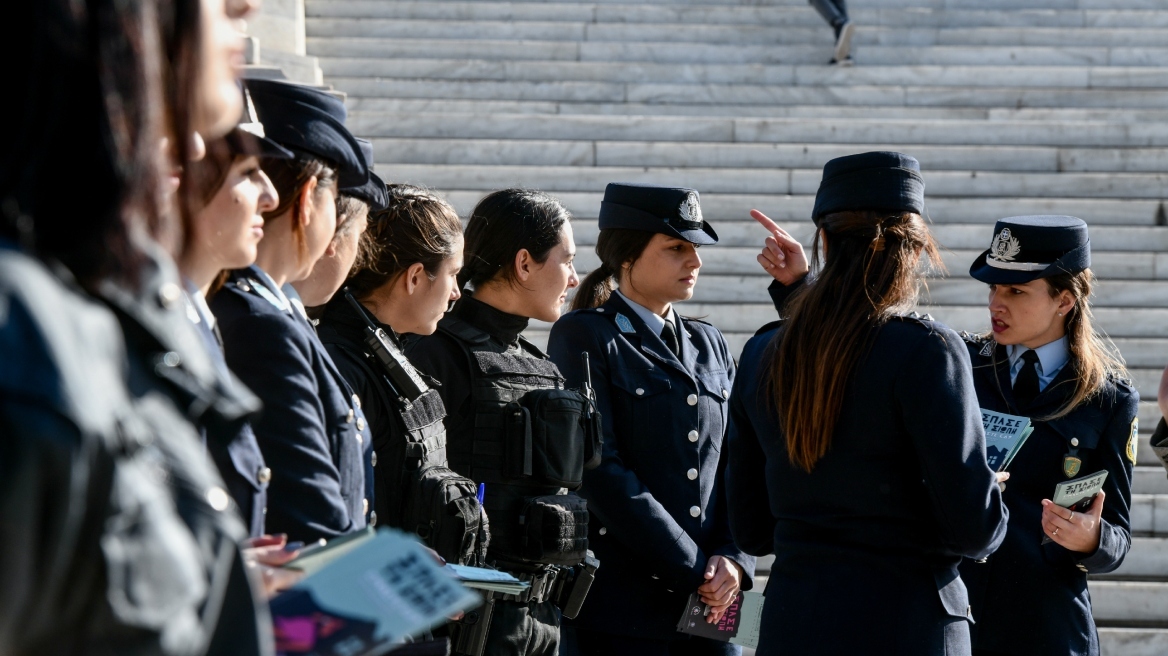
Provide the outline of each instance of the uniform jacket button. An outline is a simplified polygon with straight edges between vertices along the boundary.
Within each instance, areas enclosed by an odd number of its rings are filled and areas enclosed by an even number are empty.
[[[687,477],[691,480],[697,479],[698,475],[698,471],[696,468],[692,468],[687,471]]]
[[[378,452],[374,451],[371,454],[371,465],[375,467],[377,466],[378,458],[377,453]]]
[[[697,396],[694,394],[690,394],[686,400],[688,405],[693,406],[697,405]]]
[[[1071,439],[1071,446],[1076,448],[1079,444],[1079,440],[1075,437]]]
[[[370,516],[369,523],[370,526],[376,526],[377,522],[377,515],[376,511],[369,513]]]
[[[361,432],[356,432],[355,437],[359,444],[363,444],[363,436]],[[360,423],[359,421],[358,426],[360,429]]]
[[[272,473],[270,467],[260,467],[257,473],[257,480],[262,484],[266,484],[270,482]]]
[[[363,514],[368,515],[369,513],[369,504],[368,499],[363,499]]]
[[[225,490],[220,487],[216,486],[210,488],[206,494],[206,498],[209,505],[215,510],[220,512],[225,510],[229,507],[230,498]]]
[[[167,309],[171,309],[180,299],[182,295],[181,289],[175,283],[166,283],[158,290],[159,301],[162,306]]]
[[[644,394],[644,389],[642,388],[637,388],[635,391],[635,393],[639,396],[640,396]]]
[[[598,531],[600,535],[606,535],[607,533],[607,528],[605,527],[601,527]]]
[[[350,408],[347,415],[346,419],[346,423],[353,423],[355,416],[355,411],[351,408]]]
[[[353,394],[351,398],[352,398],[352,401],[356,407],[356,408],[360,409],[361,407],[361,402],[359,397],[357,394]]]
[[[724,389],[723,388],[722,393],[724,399],[728,399],[730,393],[728,390]]]
[[[688,433],[687,437],[690,442],[697,442],[699,438],[698,430],[692,430]]]
[[[363,431],[365,428],[365,421],[363,417],[358,417],[356,421],[357,429],[359,431]]]
[[[701,515],[701,509],[697,506],[692,506],[689,511],[692,517],[696,518]]]

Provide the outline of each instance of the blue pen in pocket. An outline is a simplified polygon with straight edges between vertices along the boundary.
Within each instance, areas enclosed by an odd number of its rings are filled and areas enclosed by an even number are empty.
[[[485,483],[479,483],[476,498],[480,505],[483,503],[485,496]]]

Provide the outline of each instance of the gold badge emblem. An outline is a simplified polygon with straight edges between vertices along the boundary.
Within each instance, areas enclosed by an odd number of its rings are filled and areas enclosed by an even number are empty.
[[[1127,444],[1126,451],[1127,456],[1133,466],[1137,464],[1137,455],[1138,423],[1138,417],[1132,419],[1130,430],[1129,440]]]
[[[1019,240],[1011,234],[1009,228],[1004,228],[994,239],[991,245],[989,257],[1002,262],[1011,262],[1018,256],[1021,250],[1021,246]]]
[[[1080,458],[1068,455],[1064,457],[1063,464],[1063,471],[1066,477],[1071,478],[1078,474],[1082,466],[1082,462]]]

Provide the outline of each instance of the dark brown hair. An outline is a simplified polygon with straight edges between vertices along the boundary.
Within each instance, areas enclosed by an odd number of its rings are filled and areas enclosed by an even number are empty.
[[[608,229],[600,231],[595,249],[601,264],[586,276],[577,290],[571,305],[572,310],[593,308],[606,303],[615,287],[613,282],[620,283],[623,266],[627,264],[631,267],[640,257],[649,243],[653,239],[654,233],[645,231],[622,229]]]
[[[359,198],[341,193],[336,196],[336,213],[337,219],[334,240],[348,233],[357,223],[357,219],[363,216],[367,217],[370,207],[367,202]]]
[[[465,286],[468,282],[477,288],[493,279],[513,283],[516,275],[514,264],[516,255],[525,248],[538,263],[545,262],[552,249],[560,242],[563,225],[571,220],[570,214],[558,199],[542,191],[514,188],[494,192],[486,196],[476,205],[466,227],[465,264],[459,275],[459,286]]]
[[[444,200],[428,189],[404,184],[387,185],[389,200],[388,208],[370,215],[368,228],[362,238],[357,262],[354,267],[354,272],[346,283],[357,299],[366,299],[375,291],[394,279],[415,263],[421,263],[432,280],[443,261],[453,255],[462,227],[456,211]]]
[[[923,253],[934,267],[942,267],[938,249],[924,221],[918,214],[871,211],[849,211],[825,215],[817,224],[826,236],[825,256],[821,268],[819,253],[820,232],[816,232],[812,264],[819,272],[818,277],[793,296],[788,306],[788,317],[774,347],[769,364],[769,385],[785,436],[789,460],[795,466],[809,472],[831,447],[832,437],[851,374],[870,347],[878,329],[895,313],[914,305],[922,279],[917,265]]]
[[[279,197],[279,203],[276,208],[263,214],[266,221],[281,216],[291,208],[292,212],[292,230],[295,237],[301,259],[307,255],[307,243],[299,213],[300,202],[310,178],[317,177],[316,194],[322,193],[326,189],[337,190],[337,171],[335,167],[322,160],[305,155],[299,155],[292,159],[262,158],[261,167],[270,179]]]

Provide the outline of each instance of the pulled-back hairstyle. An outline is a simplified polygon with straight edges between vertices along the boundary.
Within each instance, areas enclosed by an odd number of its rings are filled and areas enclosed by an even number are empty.
[[[614,283],[620,283],[623,266],[627,263],[630,267],[638,260],[653,237],[655,233],[644,231],[624,229],[606,229],[600,231],[595,249],[601,264],[586,276],[577,290],[571,305],[571,310],[594,308],[606,303],[615,287]]]
[[[819,276],[795,294],[788,305],[788,319],[774,346],[769,363],[769,387],[784,432],[790,463],[808,472],[828,452],[851,374],[871,346],[879,328],[895,313],[911,307],[916,301],[922,279],[917,265],[923,253],[934,267],[942,267],[938,249],[924,221],[918,214],[871,211],[848,211],[824,215],[817,224],[827,238],[822,267],[819,254],[820,233],[816,232],[812,264]]]
[[[370,214],[368,227],[361,240],[359,255],[352,274],[346,284],[357,299],[366,299],[376,290],[395,279],[415,263],[421,263],[431,280],[435,277],[443,261],[453,255],[462,229],[457,213],[450,204],[428,189],[406,184],[387,185],[389,205],[386,209]]]
[[[480,200],[471,215],[465,231],[465,264],[458,276],[459,285],[464,288],[468,282],[476,288],[488,282],[496,280],[513,283],[516,277],[514,263],[516,255],[525,248],[538,263],[545,262],[552,249],[560,243],[562,227],[571,219],[570,214],[558,199],[542,191],[513,188],[493,192]]]
[[[1048,285],[1048,292],[1052,298],[1058,297],[1064,290],[1070,292],[1076,302],[1064,319],[1071,365],[1075,366],[1074,389],[1067,402],[1052,415],[1041,419],[1047,421],[1065,416],[1094,397],[1102,391],[1108,379],[1128,379],[1128,373],[1118,350],[1111,346],[1093,329],[1093,316],[1089,303],[1095,276],[1089,268],[1077,273],[1061,273],[1044,279]],[[992,337],[992,333],[987,333],[984,337]]]
[[[337,190],[337,171],[334,166],[324,161],[305,154],[299,154],[292,159],[262,158],[261,167],[270,179],[279,197],[279,203],[277,207],[263,215],[266,221],[279,217],[291,208],[292,212],[292,230],[302,259],[307,256],[308,248],[307,241],[299,214],[300,201],[306,190],[305,186],[312,177],[317,177],[316,195],[327,189]]]

